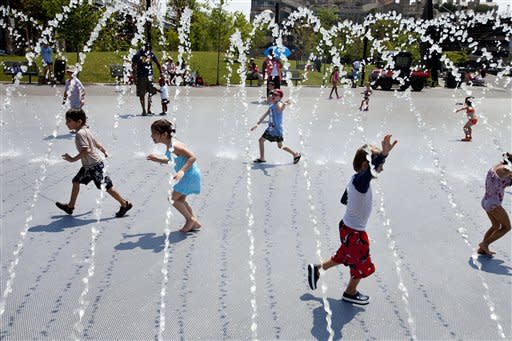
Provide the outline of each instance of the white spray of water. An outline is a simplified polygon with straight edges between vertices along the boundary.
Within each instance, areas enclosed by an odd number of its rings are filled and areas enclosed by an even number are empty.
[[[417,110],[409,95],[406,98],[410,108],[410,112],[414,113],[417,123],[418,130],[421,132],[430,153],[432,155],[434,167],[438,170],[439,178],[439,184],[441,188],[446,193],[448,202],[455,213],[456,223],[456,230],[470,250],[474,251],[475,247],[470,241],[463,219],[465,216],[457,202],[455,196],[447,178],[445,168],[441,164],[440,155],[433,143],[432,138],[428,136],[425,122],[419,110]],[[500,322],[500,318],[495,311],[495,304],[490,295],[490,291],[489,286],[482,274],[482,265],[478,260],[476,255],[472,255],[472,261],[479,271],[477,273],[484,289],[483,297],[489,310],[490,314],[489,316],[491,320],[495,321],[498,334],[502,339],[506,339],[503,327]]]
[[[409,292],[403,280],[401,269],[402,269],[402,263],[396,247],[396,242],[393,237],[393,231],[391,227],[390,219],[387,215],[384,203],[384,196],[379,184],[377,187],[376,193],[380,195],[380,203],[378,213],[381,218],[382,224],[386,231],[386,237],[388,241],[388,248],[391,250],[395,267],[395,271],[398,279],[398,289],[400,290],[402,302],[404,303],[403,307],[407,314],[407,321],[412,340],[417,340],[415,321],[410,308],[409,297]]]
[[[245,87],[247,55],[246,57],[247,46],[242,39],[240,31],[236,30],[230,38],[230,51],[229,55],[232,57],[234,51],[238,52],[238,62],[241,64],[237,71],[241,80],[241,85],[239,88],[237,97],[240,98],[242,107],[241,114],[244,128],[246,132],[247,143],[245,149],[245,153],[247,162],[246,167],[246,181],[247,203],[246,213],[247,223],[247,233],[249,240],[249,256],[248,260],[249,270],[251,306],[252,311],[251,316],[251,325],[250,327],[253,341],[258,339],[258,326],[257,322],[258,312],[256,293],[257,288],[256,283],[255,245],[255,240],[253,228],[255,222],[253,210],[251,164],[252,140],[249,128],[247,97]]]
[[[163,340],[163,334],[166,328],[166,298],[167,286],[169,278],[168,273],[168,265],[170,256],[169,252],[170,242],[171,223],[173,216],[172,210],[173,202],[172,197],[173,187],[175,183],[174,176],[174,160],[172,156],[174,149],[172,145],[169,150],[170,158],[168,163],[169,167],[169,177],[168,186],[169,184],[168,197],[169,205],[166,211],[165,228],[164,230],[165,238],[163,254],[164,256],[161,271],[163,277],[160,292],[160,307],[158,340]]]

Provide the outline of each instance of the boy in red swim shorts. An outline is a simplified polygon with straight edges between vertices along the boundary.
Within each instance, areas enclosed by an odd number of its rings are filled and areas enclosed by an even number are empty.
[[[335,255],[320,264],[308,264],[308,282],[311,289],[316,289],[320,274],[320,269],[326,270],[336,265],[343,264],[349,267],[351,276],[347,287],[341,299],[359,305],[365,305],[369,303],[370,297],[359,292],[357,287],[361,279],[369,276],[375,271],[375,267],[371,260],[370,251],[370,243],[366,231],[366,226],[372,209],[372,192],[370,186],[370,182],[383,168],[384,161],[398,141],[391,142],[391,135],[386,135],[382,141],[382,150],[370,145],[365,145],[358,149],[354,158],[353,167],[356,172],[350,180],[340,202],[347,206],[345,214],[339,225],[341,244]]]

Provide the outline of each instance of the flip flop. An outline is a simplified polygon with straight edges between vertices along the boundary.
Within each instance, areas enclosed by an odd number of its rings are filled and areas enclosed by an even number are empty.
[[[266,161],[267,160],[263,160],[259,158],[256,159],[252,161],[255,163],[265,163]]]
[[[293,158],[293,163],[296,164],[298,163],[301,157],[301,156],[300,152],[298,155]]]

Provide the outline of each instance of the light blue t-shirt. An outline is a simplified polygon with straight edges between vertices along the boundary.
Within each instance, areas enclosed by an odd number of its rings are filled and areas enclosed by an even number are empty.
[[[41,57],[45,64],[49,64],[52,63],[52,55],[53,51],[51,47],[43,47],[45,46],[41,47]]]
[[[279,110],[278,105],[277,105],[280,101],[276,103],[271,105],[270,108],[269,121],[269,125],[267,130],[271,135],[278,136],[283,136],[283,126],[282,128],[283,115],[282,111]]]

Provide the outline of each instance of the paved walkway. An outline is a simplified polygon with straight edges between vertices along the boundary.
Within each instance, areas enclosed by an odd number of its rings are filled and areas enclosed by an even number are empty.
[[[259,102],[263,89],[216,88],[182,89],[170,107],[177,122],[178,137],[196,153],[203,176],[202,194],[190,197],[190,203],[203,223],[202,231],[185,235],[178,231],[184,221],[173,208],[167,225],[169,169],[145,160],[146,154],[163,151],[150,140],[150,125],[157,117],[141,117],[137,98],[131,93],[115,92],[114,86],[87,86],[86,108],[92,130],[109,151],[108,170],[117,189],[135,205],[126,217],[114,218],[118,205],[109,197],[102,198],[94,186],[82,187],[74,216],[62,215],[53,202],[68,200],[72,179],[80,166],[62,161],[59,155],[75,152],[75,145],[62,120],[61,88],[22,86],[6,96],[7,85],[0,85],[2,106],[1,127],[1,290],[10,287],[0,325],[0,339],[234,339],[393,339],[445,339],[500,340],[512,338],[512,286],[511,233],[492,245],[497,254],[493,259],[476,257],[474,250],[490,223],[480,206],[486,171],[500,160],[502,152],[512,150],[510,89],[470,89],[481,116],[472,143],[460,142],[465,116],[454,111],[467,94],[464,90],[426,89],[420,93],[373,92],[369,112],[358,112],[362,89],[344,89],[342,101],[327,101],[329,89],[305,88],[292,91],[293,105],[285,109],[285,143],[304,154],[299,164],[293,166],[290,155],[267,143],[267,164],[255,165],[249,161],[257,156],[257,140],[264,128],[251,133],[247,130],[266,109]],[[338,201],[353,171],[351,165],[355,150],[366,141],[377,144],[388,131],[400,141],[373,186],[374,202],[368,230],[372,243],[372,256],[377,269],[374,275],[362,281],[359,289],[373,298],[371,304],[361,308],[339,300],[349,277],[348,269],[340,267],[323,274],[316,291],[308,290],[306,264],[331,256],[339,246],[338,223],[345,209]],[[510,215],[512,195],[508,188],[504,204]]]

